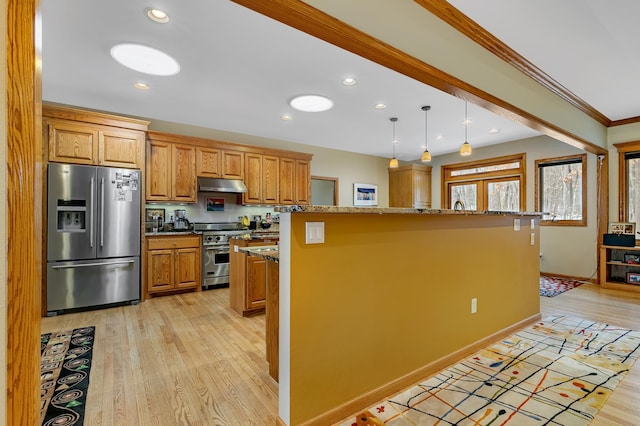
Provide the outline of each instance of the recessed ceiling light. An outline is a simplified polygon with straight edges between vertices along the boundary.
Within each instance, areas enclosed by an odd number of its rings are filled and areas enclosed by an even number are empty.
[[[168,76],[177,74],[180,70],[180,66],[177,61],[165,53],[156,49],[147,46],[130,43],[122,43],[112,47],[110,51],[111,55],[117,62],[126,67],[142,73],[154,75]]]
[[[300,111],[307,112],[320,112],[325,111],[331,109],[333,105],[333,101],[324,96],[318,95],[302,95],[294,98],[290,101],[290,105],[294,108]]]
[[[440,134],[438,135],[437,135],[435,139],[437,140],[441,140],[444,139],[444,136]]]
[[[150,86],[148,84],[141,82],[136,82],[135,84],[134,82],[134,87],[141,90],[146,90],[150,89]]]
[[[288,121],[292,120],[293,117],[289,115],[283,115],[280,117],[282,121]]]
[[[352,86],[357,84],[357,80],[354,78],[346,78],[342,80],[342,84],[346,86]]]
[[[500,132],[500,129],[496,128],[493,128],[489,130],[489,134],[495,134]]]
[[[374,109],[378,109],[379,110],[387,108],[387,105],[383,103],[378,103],[374,105]]]
[[[169,20],[169,16],[163,11],[158,9],[148,8],[144,11],[146,11],[146,15],[153,21],[159,23],[167,23]]]
[[[466,119],[462,121],[462,124],[467,125],[472,123],[472,120],[470,119]]]

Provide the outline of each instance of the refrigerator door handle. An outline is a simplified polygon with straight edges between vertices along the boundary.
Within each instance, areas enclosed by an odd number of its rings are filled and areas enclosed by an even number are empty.
[[[94,189],[94,178],[90,178],[90,201],[91,205],[90,212],[90,247],[93,248],[94,234],[94,216],[93,211]]]
[[[86,267],[105,266],[125,264],[130,264],[135,262],[135,260],[128,260],[126,261],[105,262],[91,263],[76,264],[68,265],[54,265],[50,267],[53,269],[66,269]]]
[[[101,204],[100,211],[100,247],[104,247],[104,178],[102,178],[100,182],[101,199],[100,204]]]

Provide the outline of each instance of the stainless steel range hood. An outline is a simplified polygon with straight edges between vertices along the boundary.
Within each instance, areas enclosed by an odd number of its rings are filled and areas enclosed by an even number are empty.
[[[198,192],[216,192],[239,193],[243,193],[247,192],[247,188],[242,180],[231,179],[211,178],[203,178],[199,177],[198,180]]]

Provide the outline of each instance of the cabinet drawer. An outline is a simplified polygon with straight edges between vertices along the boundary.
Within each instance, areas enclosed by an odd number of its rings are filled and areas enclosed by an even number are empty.
[[[147,239],[147,244],[148,250],[168,249],[183,248],[196,248],[200,247],[200,240],[199,236],[189,236],[187,237],[183,236],[177,237],[151,237]]]

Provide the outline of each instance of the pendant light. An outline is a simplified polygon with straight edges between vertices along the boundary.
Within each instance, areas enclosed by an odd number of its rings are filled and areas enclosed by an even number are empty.
[[[467,103],[465,100],[465,118],[464,122],[465,128],[465,137],[464,142],[461,147],[460,150],[460,155],[463,156],[467,156],[471,155],[472,151],[472,148],[467,139],[468,118],[467,113]]]
[[[398,142],[396,138],[395,132],[396,128],[396,123],[399,119],[395,117],[393,117],[389,119],[393,124],[393,137],[392,141],[393,151],[393,157],[390,161],[389,164],[389,168],[397,168],[399,164],[395,154],[395,147]]]
[[[428,144],[427,146],[428,138],[428,111],[429,111],[431,107],[429,106],[422,106],[421,109],[426,112],[425,113],[425,149],[421,157],[421,162],[426,163],[426,162],[430,162],[432,158],[430,153],[428,150]]]

